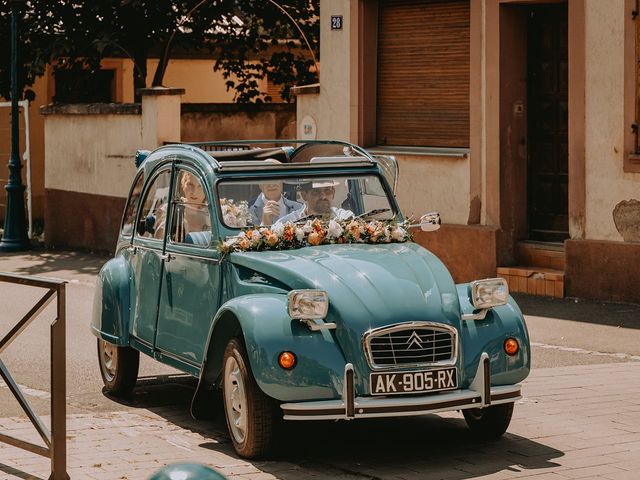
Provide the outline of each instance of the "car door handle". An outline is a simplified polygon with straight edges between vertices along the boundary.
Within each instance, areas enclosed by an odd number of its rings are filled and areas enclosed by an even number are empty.
[[[131,245],[127,247],[127,251],[134,255],[137,253],[137,247],[132,245]]]
[[[170,262],[171,258],[172,258],[170,254],[169,253],[165,253],[160,256],[161,260],[168,262],[166,263]]]

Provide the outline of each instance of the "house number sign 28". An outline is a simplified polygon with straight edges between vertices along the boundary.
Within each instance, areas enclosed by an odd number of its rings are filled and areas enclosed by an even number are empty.
[[[341,15],[332,15],[331,18],[331,30],[341,30],[343,27],[343,16]]]

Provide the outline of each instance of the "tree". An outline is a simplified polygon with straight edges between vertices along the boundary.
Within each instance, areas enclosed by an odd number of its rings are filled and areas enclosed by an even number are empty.
[[[43,75],[49,63],[56,69],[98,69],[102,57],[127,56],[134,62],[134,90],[147,85],[147,60],[152,55],[161,58],[151,85],[161,85],[168,61],[175,50],[188,51],[196,49],[208,51],[216,60],[213,68],[222,71],[227,81],[227,89],[234,89],[238,102],[255,102],[269,100],[265,93],[259,91],[258,80],[268,75],[271,81],[281,86],[285,99],[292,84],[316,82],[314,62],[295,24],[281,9],[297,20],[313,50],[318,51],[319,28],[318,23],[319,11],[318,0],[291,0],[277,4],[268,0],[30,0],[23,6],[20,23],[19,62],[19,86],[32,86],[36,78]],[[10,8],[6,1],[0,7],[0,95],[9,98],[9,43]]]

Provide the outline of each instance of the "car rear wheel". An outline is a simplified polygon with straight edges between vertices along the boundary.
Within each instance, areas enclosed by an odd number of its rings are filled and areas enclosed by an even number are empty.
[[[505,433],[510,423],[514,407],[514,403],[508,403],[488,407],[483,409],[467,409],[463,410],[464,417],[469,427],[475,435],[485,439],[496,439]]]
[[[102,379],[107,393],[117,396],[126,396],[130,394],[135,386],[138,374],[139,364],[139,352],[131,347],[120,347],[98,338],[97,343],[98,357]]]
[[[265,454],[270,450],[274,442],[275,431],[278,420],[278,409],[276,401],[263,393],[257,384],[252,374],[244,345],[239,339],[233,338],[228,343],[224,353],[223,368],[223,394],[225,413],[229,433],[236,451],[239,455],[245,458],[255,458]]]

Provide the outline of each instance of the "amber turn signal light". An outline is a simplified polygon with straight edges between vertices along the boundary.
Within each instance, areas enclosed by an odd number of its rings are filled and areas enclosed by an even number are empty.
[[[504,349],[507,354],[511,356],[517,354],[519,350],[519,346],[518,341],[514,338],[510,337],[505,340],[504,345]]]
[[[283,368],[287,370],[293,368],[296,364],[296,357],[294,353],[288,351],[284,351],[279,355],[278,360],[279,365]]]

